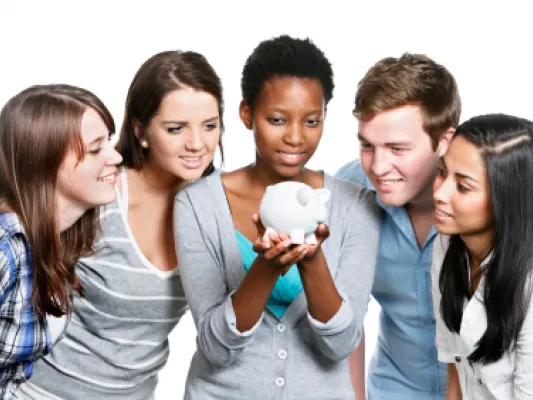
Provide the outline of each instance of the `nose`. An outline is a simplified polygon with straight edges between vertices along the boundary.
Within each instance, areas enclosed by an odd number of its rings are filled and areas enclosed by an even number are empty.
[[[298,121],[288,125],[286,133],[284,136],[284,142],[294,147],[302,145],[304,141],[304,134],[303,129],[304,129]]]
[[[188,138],[187,136],[185,146],[188,151],[193,151],[197,152],[203,149],[204,145],[202,138],[202,134],[199,130],[191,129],[188,133]]]
[[[451,179],[442,177],[441,175],[437,174],[434,181],[433,188],[433,197],[436,204],[444,204],[449,202],[453,188],[452,189],[453,183]]]
[[[114,149],[114,147],[110,146],[110,150],[106,161],[106,165],[111,166],[117,165],[121,163],[123,159],[123,158],[119,152]]]
[[[384,175],[390,171],[391,167],[390,156],[389,158],[390,152],[386,149],[381,149],[376,147],[373,154],[372,171],[376,176],[380,176]]]

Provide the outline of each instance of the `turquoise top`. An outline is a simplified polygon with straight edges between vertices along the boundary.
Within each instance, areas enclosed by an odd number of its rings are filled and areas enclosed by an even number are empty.
[[[287,308],[297,296],[303,288],[300,276],[296,265],[293,265],[285,275],[279,277],[267,301],[267,307],[276,317],[281,318],[285,312]],[[253,243],[236,229],[235,231],[239,248],[245,271],[247,272],[257,256],[257,253],[253,251]]]

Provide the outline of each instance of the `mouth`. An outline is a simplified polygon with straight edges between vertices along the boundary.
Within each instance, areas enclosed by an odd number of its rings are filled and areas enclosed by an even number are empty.
[[[400,178],[390,178],[384,179],[386,178],[379,178],[381,179],[377,179],[377,189],[381,191],[386,191],[384,192],[391,191],[394,187],[394,186],[404,181],[404,179]]]
[[[114,185],[116,183],[117,179],[118,172],[115,171],[115,172],[97,178],[97,181],[102,183]]]
[[[303,159],[306,153],[302,152],[286,152],[278,151],[278,153],[283,164],[290,165],[298,165]]]
[[[453,217],[453,215],[445,212],[441,210],[437,209],[435,211],[435,215],[439,220],[451,218]]]
[[[179,158],[182,162],[187,168],[195,169],[200,167],[203,163],[203,159],[204,155],[199,155],[195,156],[179,156]]]

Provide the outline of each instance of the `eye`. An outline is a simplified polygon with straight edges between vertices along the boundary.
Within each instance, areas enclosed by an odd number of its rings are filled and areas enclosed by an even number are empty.
[[[211,131],[217,128],[218,127],[218,123],[216,122],[210,122],[205,124],[205,129],[209,131]]]
[[[361,149],[368,150],[369,150],[373,147],[368,143],[364,142],[360,142],[360,145]]]
[[[174,126],[167,128],[167,132],[175,134],[178,134],[182,132],[184,128],[182,125],[177,125],[179,126]]]
[[[267,120],[270,124],[277,126],[279,126],[283,125],[284,121],[282,118],[272,117],[268,117]]]
[[[400,153],[404,152],[408,149],[404,148],[398,147],[393,147],[391,149],[393,152]]]
[[[318,126],[321,122],[321,119],[310,119],[306,120],[306,125],[310,127],[314,127]]]
[[[87,153],[90,154],[95,155],[100,153],[102,149],[102,147],[98,147],[98,148],[88,150]]]
[[[469,191],[470,189],[470,188],[458,182],[457,185],[457,187],[458,191],[463,193]]]

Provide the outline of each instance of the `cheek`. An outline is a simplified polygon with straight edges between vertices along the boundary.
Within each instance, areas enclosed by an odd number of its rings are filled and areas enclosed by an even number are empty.
[[[370,151],[361,151],[360,154],[360,160],[361,166],[364,172],[367,176],[371,173],[371,169],[373,160],[373,153]]]

